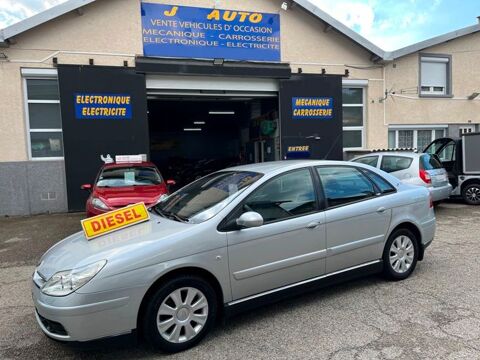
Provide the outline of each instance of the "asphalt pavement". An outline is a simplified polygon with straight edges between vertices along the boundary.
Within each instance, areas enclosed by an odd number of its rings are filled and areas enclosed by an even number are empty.
[[[458,202],[439,204],[436,210],[438,225],[436,238],[410,278],[401,282],[388,282],[377,275],[310,293],[238,316],[225,325],[219,325],[197,348],[167,357],[172,359],[397,359],[480,359],[480,207],[471,207]],[[36,323],[30,291],[32,272],[42,253],[62,238],[80,229],[80,220],[84,214],[60,214],[5,218],[0,218],[0,359],[109,359],[162,358],[167,356],[154,351],[131,336],[74,346],[59,343],[45,337]]]

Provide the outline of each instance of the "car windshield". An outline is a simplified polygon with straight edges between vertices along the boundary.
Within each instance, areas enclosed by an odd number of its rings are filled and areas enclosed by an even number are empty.
[[[96,186],[99,187],[123,187],[136,186],[157,185],[162,183],[162,179],[159,173],[154,167],[116,167],[114,168],[107,168],[102,171],[97,181]]]
[[[225,171],[211,174],[196,181],[186,186],[163,200],[154,208],[159,214],[182,221],[188,221],[191,223],[199,223],[207,220],[214,216],[244,190],[263,176],[263,174],[245,171]]]

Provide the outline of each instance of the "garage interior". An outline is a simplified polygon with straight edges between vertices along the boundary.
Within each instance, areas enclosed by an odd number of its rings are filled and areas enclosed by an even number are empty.
[[[276,160],[280,159],[278,98],[276,93],[266,94],[222,94],[167,95],[163,94],[148,94],[148,117],[150,137],[150,158],[158,167],[165,178],[173,179],[177,182],[176,189],[209,173],[234,165]]]

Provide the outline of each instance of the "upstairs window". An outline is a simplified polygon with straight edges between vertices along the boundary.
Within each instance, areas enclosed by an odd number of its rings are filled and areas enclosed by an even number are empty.
[[[447,96],[451,95],[450,73],[451,73],[451,56],[444,56],[430,55],[428,56],[421,56],[420,61],[420,95],[425,96]]]

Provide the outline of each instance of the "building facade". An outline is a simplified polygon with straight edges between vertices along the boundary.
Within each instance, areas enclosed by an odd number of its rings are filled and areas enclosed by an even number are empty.
[[[309,157],[336,158],[347,158],[370,149],[392,147],[421,147],[434,138],[476,130],[480,120],[478,99],[468,100],[475,94],[475,50],[479,28],[476,24],[467,31],[433,39],[429,42],[390,53],[386,53],[305,0],[294,1],[260,0],[241,2],[230,0],[163,0],[144,2],[137,0],[70,0],[65,3],[5,29],[0,34],[0,202],[0,214],[16,215],[79,210],[87,195],[79,190],[79,183],[92,181],[101,163],[100,155],[124,153],[147,153],[163,172],[175,172],[177,166],[190,167],[220,153],[249,162],[289,158],[298,149],[306,150]],[[110,109],[105,114],[95,113],[88,101],[100,101],[108,95],[130,103],[117,111],[122,104],[99,106]],[[234,25],[236,29],[227,34],[217,29]],[[206,29],[198,29],[198,23],[217,24]],[[221,113],[223,117],[212,119],[215,113]]]
[[[388,93],[385,116],[388,129],[388,147],[411,147],[422,150],[435,138],[446,136],[457,137],[463,132],[479,132],[480,114],[479,116],[480,104],[478,96],[480,89],[478,82],[480,72],[475,65],[480,56],[480,38],[479,25],[467,28],[413,45],[390,54],[391,59],[385,63],[385,88]]]

